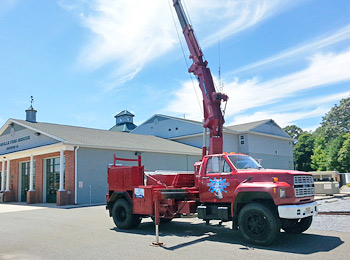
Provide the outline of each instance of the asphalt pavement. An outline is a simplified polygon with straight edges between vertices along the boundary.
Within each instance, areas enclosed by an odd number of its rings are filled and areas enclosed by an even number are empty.
[[[39,260],[44,259],[132,259],[195,259],[205,260],[216,259],[282,259],[330,259],[336,256],[338,260],[343,259],[348,259],[348,246],[350,242],[350,215],[345,214],[350,212],[350,187],[344,187],[339,194],[335,194],[331,196],[321,195],[314,196],[318,203],[321,214],[316,215],[310,228],[304,234],[292,235],[282,232],[276,244],[269,247],[257,247],[246,243],[239,232],[230,230],[231,222],[224,223],[220,228],[214,220],[209,226],[197,218],[189,218],[177,219],[166,225],[160,227],[160,240],[166,244],[163,248],[156,248],[149,245],[155,240],[154,233],[154,225],[149,218],[143,220],[140,226],[136,229],[127,231],[116,228],[104,206],[88,205],[67,206],[59,207],[54,204],[39,204],[29,205],[22,203],[0,204],[0,259],[10,260],[15,259]]]
[[[210,225],[206,225],[204,221],[196,218],[180,218],[160,227],[160,241],[166,244],[162,247],[152,247],[150,242],[155,241],[153,222],[148,218],[144,219],[138,228],[130,230],[121,230],[115,227],[104,206],[98,206],[75,208],[42,207],[21,205],[6,205],[17,210],[0,213],[0,259],[8,260],[21,259],[31,260],[80,259],[84,260],[93,259],[116,259],[127,260],[162,259],[177,260],[181,259],[194,260],[269,259],[308,260],[331,259],[336,256],[338,260],[348,259],[348,246],[350,242],[350,232],[342,232],[331,230],[320,230],[319,226],[312,227],[303,234],[292,235],[281,232],[280,236],[274,245],[267,247],[255,246],[246,243],[240,233],[230,229],[231,221],[219,226],[217,221],[212,221]],[[335,216],[325,216],[331,218],[329,222],[335,223]],[[343,216],[349,218],[343,222],[349,224],[350,216]],[[0,204],[1,209],[5,204]]]

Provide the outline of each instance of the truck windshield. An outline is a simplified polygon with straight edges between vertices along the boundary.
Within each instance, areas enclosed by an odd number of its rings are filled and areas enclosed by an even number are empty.
[[[235,167],[237,169],[261,169],[262,167],[260,164],[255,161],[252,157],[245,155],[229,155],[228,157]]]

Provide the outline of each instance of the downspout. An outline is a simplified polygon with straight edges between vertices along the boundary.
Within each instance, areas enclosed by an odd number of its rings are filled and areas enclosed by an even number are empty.
[[[77,152],[80,146],[77,146],[75,149],[75,170],[74,168],[75,174],[75,204],[78,204],[78,170],[77,161],[78,163],[77,157],[78,153]]]

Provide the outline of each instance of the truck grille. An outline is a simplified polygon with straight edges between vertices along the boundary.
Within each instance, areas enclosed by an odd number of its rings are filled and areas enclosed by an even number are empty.
[[[298,197],[303,197],[314,196],[314,181],[312,176],[294,176],[294,184],[295,196]]]

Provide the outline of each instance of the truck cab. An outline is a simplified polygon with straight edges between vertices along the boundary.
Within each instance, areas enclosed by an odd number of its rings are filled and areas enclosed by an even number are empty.
[[[312,221],[312,216],[318,212],[317,204],[314,200],[314,184],[312,175],[305,172],[286,170],[265,169],[251,157],[247,155],[234,153],[224,153],[215,155],[208,155],[204,157],[198,171],[195,176],[197,180],[201,205],[197,207],[198,217],[208,222],[214,219],[224,221],[233,220],[233,229],[239,228],[247,239],[257,244],[265,244],[267,240],[271,241],[275,238],[263,238],[266,234],[262,232],[259,236],[252,231],[266,228],[274,230],[277,235],[280,228],[290,233],[300,233],[308,229]],[[272,220],[269,224],[267,220]]]

